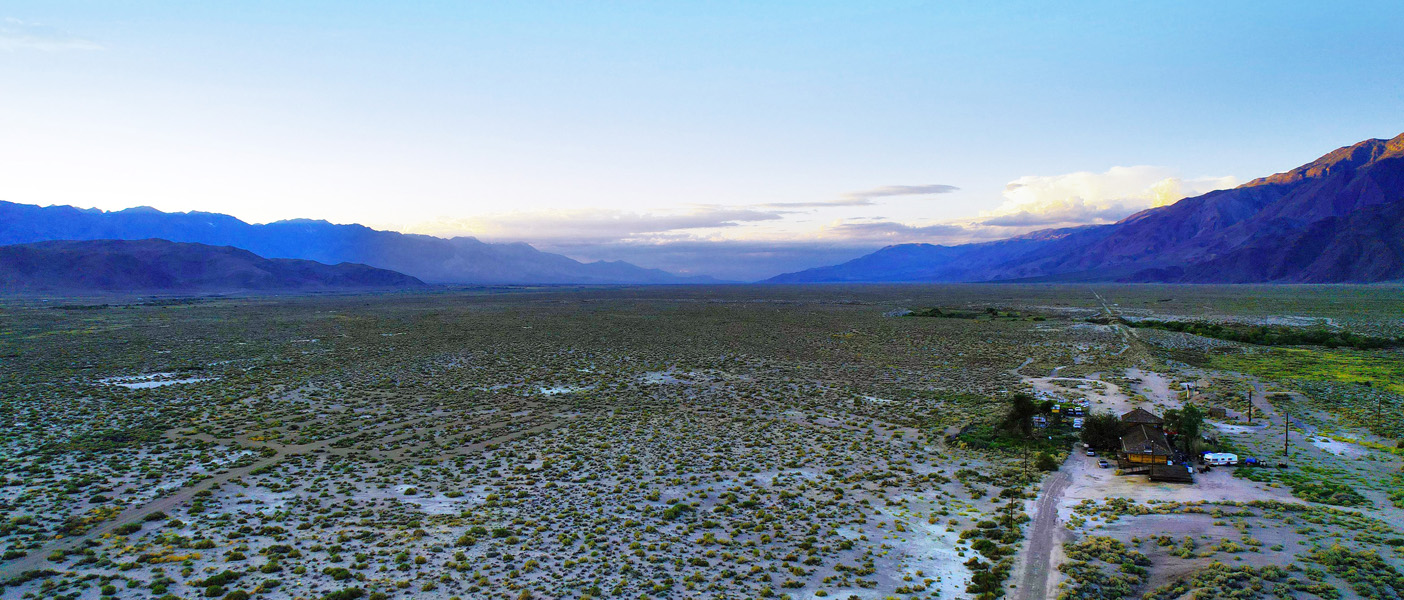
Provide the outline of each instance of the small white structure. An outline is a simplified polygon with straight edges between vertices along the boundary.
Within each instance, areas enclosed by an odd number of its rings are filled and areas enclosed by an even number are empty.
[[[1220,466],[1228,465],[1233,466],[1237,465],[1239,459],[1237,455],[1232,453],[1204,453],[1204,462],[1209,465]]]
[[[1084,424],[1084,418],[1074,418],[1071,426],[1075,429],[1081,429]]]

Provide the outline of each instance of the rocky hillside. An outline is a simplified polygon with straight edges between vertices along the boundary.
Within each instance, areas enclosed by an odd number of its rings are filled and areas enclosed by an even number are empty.
[[[267,259],[237,248],[149,239],[134,240],[52,241],[18,245],[0,246],[0,287],[7,291],[96,292],[137,292],[285,291],[423,287],[423,281],[400,273],[359,264],[344,263],[329,265],[307,260],[289,259]]]
[[[770,281],[783,283],[855,281],[1115,281],[1233,283],[1266,282],[1320,283],[1389,281],[1404,278],[1404,220],[1404,134],[1390,140],[1373,139],[1333,151],[1307,165],[1226,190],[1220,190],[1135,214],[1112,225],[1045,231],[1003,241],[948,247],[914,244],[893,246],[844,264],[782,275]]]
[[[619,283],[681,283],[710,282],[710,278],[688,278],[619,261],[583,263],[561,255],[542,252],[525,243],[486,243],[471,237],[442,238],[377,230],[359,225],[337,225],[326,221],[301,219],[253,225],[228,215],[201,212],[169,213],[146,207],[111,212],[67,206],[42,207],[0,201],[0,244],[16,244],[52,240],[157,239],[242,248],[264,257],[306,259],[330,264],[348,262],[393,270],[435,283],[512,284]]]

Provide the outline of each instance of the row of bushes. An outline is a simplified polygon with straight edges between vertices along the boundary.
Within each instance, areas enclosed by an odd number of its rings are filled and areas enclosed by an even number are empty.
[[[1174,600],[1182,598],[1261,598],[1268,594],[1280,598],[1291,598],[1299,595],[1293,592],[1303,592],[1323,599],[1334,600],[1341,597],[1340,592],[1327,584],[1291,576],[1291,570],[1299,570],[1298,566],[1284,567],[1269,565],[1256,568],[1248,565],[1230,566],[1216,561],[1189,576],[1158,588],[1143,595],[1144,600]]]
[[[1002,311],[992,308],[988,308],[983,311],[977,312],[960,311],[948,309],[944,310],[935,307],[914,310],[906,316],[917,317],[961,319],[974,320],[983,318],[993,320],[999,319],[1017,321],[1025,320],[1036,321],[1043,321],[1047,318],[1038,315],[1028,316],[1012,311]]]
[[[1293,495],[1308,501],[1337,506],[1354,506],[1371,505],[1370,501],[1349,485],[1328,479],[1331,475],[1326,473],[1316,474],[1309,472],[1285,472],[1268,469],[1241,468],[1234,471],[1234,475],[1258,482],[1280,481],[1291,489]]]
[[[1328,548],[1319,549],[1309,554],[1307,558],[1327,568],[1327,570],[1347,581],[1361,597],[1369,599],[1392,599],[1404,596],[1404,576],[1374,551],[1357,551],[1338,545],[1334,545]]]
[[[1367,350],[1391,348],[1404,346],[1404,337],[1390,338],[1357,335],[1347,331],[1332,331],[1318,328],[1308,329],[1268,325],[1248,325],[1190,321],[1163,321],[1146,319],[1137,321],[1121,321],[1126,325],[1135,328],[1149,328],[1179,332],[1243,343],[1270,346],[1293,346],[1310,345],[1334,348],[1340,347]]]

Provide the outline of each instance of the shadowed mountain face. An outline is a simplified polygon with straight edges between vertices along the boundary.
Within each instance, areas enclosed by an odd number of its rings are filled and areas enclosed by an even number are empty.
[[[159,239],[243,248],[265,257],[304,259],[327,263],[354,262],[405,273],[426,281],[444,283],[686,283],[711,281],[707,278],[687,278],[622,262],[582,263],[561,255],[542,252],[524,243],[489,244],[467,236],[449,239],[376,230],[359,225],[336,225],[325,221],[295,220],[259,225],[249,224],[227,215],[201,212],[167,213],[144,207],[111,212],[65,206],[46,207],[0,202],[0,244],[16,244],[52,240]]]
[[[1370,140],[1334,151],[1297,169],[1139,213],[1111,225],[1044,231],[1004,241],[948,247],[916,244],[893,246],[844,264],[782,275],[770,281],[784,283],[856,281],[981,281],[1010,280],[1234,283],[1265,282],[1323,283],[1388,281],[1404,278],[1404,134],[1391,140]]]
[[[149,239],[137,240],[52,241],[0,247],[0,287],[10,291],[169,291],[190,292],[243,290],[247,291],[318,290],[423,287],[423,281],[397,272],[349,263],[330,265],[299,259],[267,259],[237,248]]]

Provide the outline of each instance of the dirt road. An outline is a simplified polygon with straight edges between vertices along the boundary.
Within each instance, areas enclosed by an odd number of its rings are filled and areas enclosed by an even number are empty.
[[[1070,478],[1065,469],[1061,469],[1045,480],[1036,504],[1036,509],[1026,533],[1028,544],[1024,558],[1024,567],[1022,576],[1012,596],[1016,600],[1043,600],[1049,597],[1047,587],[1053,547],[1057,543],[1060,532],[1058,508],[1064,492],[1069,484]]]

